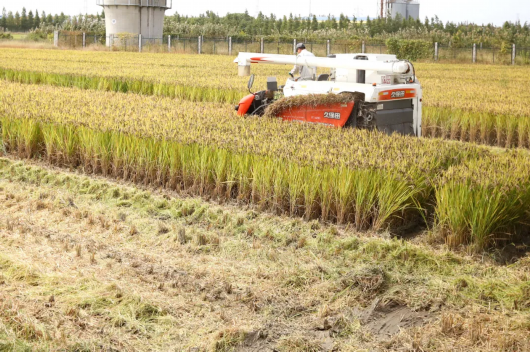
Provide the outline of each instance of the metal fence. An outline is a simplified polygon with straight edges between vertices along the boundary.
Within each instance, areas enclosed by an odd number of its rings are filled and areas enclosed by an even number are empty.
[[[164,38],[147,38],[135,35],[112,35],[104,36],[86,33],[73,34],[69,33],[58,32],[56,35],[55,46],[75,48],[84,48],[96,45],[99,46],[106,46],[108,50],[127,51],[138,51],[142,48],[149,51],[152,48],[158,48],[164,46]]]
[[[55,32],[54,39],[54,44],[61,47],[82,48],[93,46],[106,46],[106,50],[163,52],[178,53],[222,55],[236,55],[240,52],[250,52],[280,54],[294,54],[297,41],[272,41],[264,39],[246,41],[229,38],[182,37],[177,35],[169,35],[159,38],[147,38],[140,35],[118,35],[100,36],[87,33],[73,33]],[[526,65],[530,65],[530,48],[519,48],[514,45],[507,48],[487,48],[477,43],[470,48],[458,48],[438,45],[434,43],[432,61],[444,63],[445,62]],[[321,57],[331,54],[350,53],[388,54],[388,50],[385,45],[360,42],[347,43],[340,41],[325,40],[323,41],[303,41],[308,50]]]
[[[55,46],[77,48],[83,48],[95,45],[105,45],[105,36],[100,36],[86,33],[82,34],[73,34],[63,33],[59,32],[56,36],[55,42]]]
[[[443,46],[438,47],[438,54],[435,53],[433,59],[439,62],[455,62],[491,64],[503,64],[526,65],[530,64],[530,48],[519,48],[511,46],[508,50],[505,47],[504,49],[491,47],[487,48],[476,45],[471,48],[454,48]]]
[[[467,63],[500,64],[522,65],[526,65],[530,64],[530,48],[520,48],[513,45],[510,47],[499,48],[491,47],[483,47],[479,44],[475,44],[470,48],[459,48],[439,46],[435,43],[433,59],[436,62],[460,62]]]
[[[455,48],[440,46],[437,54],[435,51],[434,58],[435,61],[456,61],[473,62],[473,50],[468,48]],[[487,55],[485,50],[481,52],[480,59]],[[475,59],[475,62],[479,57],[478,55]]]

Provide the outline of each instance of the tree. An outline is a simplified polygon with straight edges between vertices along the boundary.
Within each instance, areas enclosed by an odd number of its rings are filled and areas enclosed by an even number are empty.
[[[332,16],[331,21],[331,28],[336,30],[337,28],[338,30],[338,24],[336,19],[335,16]]]
[[[271,12],[268,27],[269,32],[268,33],[269,35],[274,33],[273,32],[277,29],[276,25],[277,23],[276,16],[272,13]]]
[[[47,23],[47,17],[45,11],[42,11],[40,18],[41,18],[41,22],[46,23]]]
[[[424,25],[428,31],[429,30],[431,29],[430,24],[429,18],[426,16],[425,18]]]
[[[40,25],[41,20],[39,14],[38,10],[35,11],[35,16],[33,26],[35,28],[39,27]]]
[[[348,29],[350,21],[348,17],[341,13],[340,17],[339,18],[339,29],[343,30]]]
[[[288,30],[287,26],[287,22],[288,22],[286,17],[284,14],[283,19],[282,19],[278,21],[279,25],[278,23],[279,32],[282,33],[286,32]]]
[[[326,29],[330,29],[331,27],[331,16],[329,13],[328,16],[325,22],[325,27]]]
[[[27,26],[26,30],[31,30],[34,26],[34,16],[32,10],[30,10],[27,17]]]
[[[325,21],[320,21],[319,24],[319,29],[326,29],[327,27],[328,22],[327,20]]]
[[[301,29],[301,20],[299,16],[297,16],[294,18],[293,27],[293,31],[297,32],[298,31]]]
[[[14,31],[15,25],[15,19],[13,13],[10,11],[9,10],[7,17],[7,22],[6,26],[9,31]]]
[[[317,31],[318,29],[318,21],[316,15],[313,15],[313,18],[311,24],[311,30],[313,31]]]
[[[264,16],[262,12],[260,11],[255,21],[253,21],[255,25],[254,30],[255,28],[256,33],[258,33],[261,35],[263,35],[264,20]]]
[[[29,27],[28,26],[28,20],[27,13],[25,7],[23,7],[22,12],[20,18],[20,28],[22,31],[26,31]]]
[[[287,29],[288,33],[292,33],[294,29],[294,22],[293,15],[291,12],[289,19],[288,18]]]
[[[2,11],[2,18],[0,23],[0,27],[2,27],[4,31],[7,31],[7,12],[5,8],[5,6]]]
[[[14,19],[14,26],[12,30],[15,31],[20,31],[21,29],[21,18],[19,13],[18,10],[15,14]]]
[[[63,24],[67,19],[67,17],[62,11],[59,16],[59,24]]]
[[[304,29],[308,31],[312,30],[311,29],[311,18],[307,17],[304,22]]]

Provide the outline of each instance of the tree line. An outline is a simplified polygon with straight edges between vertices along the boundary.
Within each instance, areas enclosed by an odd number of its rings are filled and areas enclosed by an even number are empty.
[[[530,23],[512,22],[505,22],[501,27],[491,24],[457,23],[449,21],[444,23],[436,16],[422,20],[405,19],[398,15],[394,17],[389,16],[385,17],[359,19],[354,16],[341,15],[337,17],[330,15],[323,19],[312,18],[292,15],[279,17],[273,14],[268,16],[261,13],[256,17],[250,16],[247,12],[239,14],[228,14],[224,16],[219,16],[210,10],[205,13],[196,17],[184,16],[177,13],[166,17],[164,29],[164,34],[187,36],[224,37],[229,36],[242,39],[255,39],[263,37],[270,40],[290,40],[294,39],[315,41],[330,39],[337,41],[364,41],[384,44],[388,39],[421,40],[456,47],[470,46],[474,43],[482,43],[487,46],[499,46],[513,43],[530,47]]]
[[[32,10],[28,10],[24,7],[20,13],[17,10],[14,14],[12,11],[7,11],[5,7],[2,10],[0,22],[0,27],[7,32],[29,32],[43,26],[51,26],[60,28],[73,20],[77,21],[78,18],[89,17],[87,16],[67,16],[62,12],[59,14],[48,14],[44,11],[40,12],[36,9],[34,13]],[[90,17],[95,17],[98,21],[105,17],[103,12],[102,15],[98,14]]]
[[[350,42],[363,40],[372,43],[386,43],[387,39],[406,40],[420,40],[455,47],[466,47],[476,43],[481,43],[486,46],[506,47],[514,43],[519,46],[530,47],[530,23],[506,22],[501,26],[486,24],[443,22],[436,16],[422,20],[405,19],[400,16],[370,19],[370,17],[361,19],[343,14],[337,17],[329,14],[326,18],[306,17],[291,14],[287,16],[265,15],[260,12],[256,17],[250,16],[248,12],[228,14],[224,16],[220,16],[212,11],[208,11],[198,16],[184,16],[178,13],[164,18],[164,35],[187,37],[203,36],[209,38],[231,37],[235,40],[258,40],[262,37],[269,41],[286,41],[294,39],[309,41],[321,41],[329,39],[336,41]],[[21,14],[8,12],[3,8],[0,26],[9,31],[29,31],[42,38],[55,30],[82,31],[105,36],[104,12],[94,15],[65,16],[64,13],[52,15],[44,12],[22,10]]]

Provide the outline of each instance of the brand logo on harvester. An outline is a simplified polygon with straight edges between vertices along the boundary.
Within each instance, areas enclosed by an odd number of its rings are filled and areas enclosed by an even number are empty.
[[[341,118],[341,114],[337,112],[324,112],[324,117],[326,118],[340,120]]]
[[[391,93],[391,98],[401,98],[405,96],[405,91],[395,91]]]

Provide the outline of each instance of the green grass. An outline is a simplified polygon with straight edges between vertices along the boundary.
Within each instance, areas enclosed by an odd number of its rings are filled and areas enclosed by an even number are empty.
[[[26,38],[27,34],[23,33],[11,33],[11,36],[12,34],[14,40],[22,40]]]

